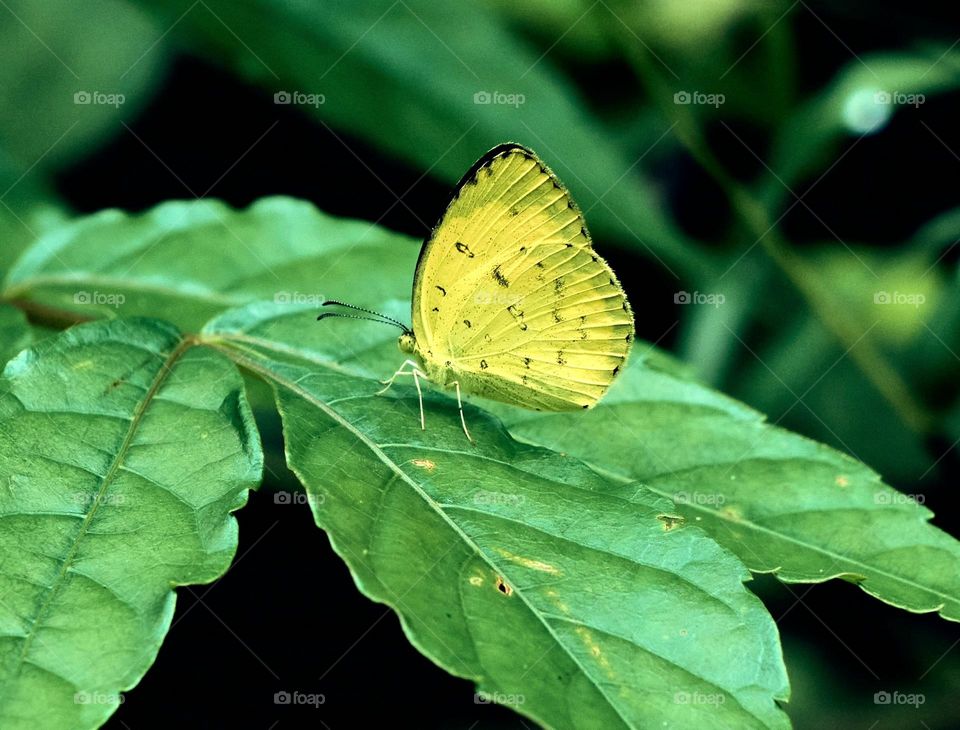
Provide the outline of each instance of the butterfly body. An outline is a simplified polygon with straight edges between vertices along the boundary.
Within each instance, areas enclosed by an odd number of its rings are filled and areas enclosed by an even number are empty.
[[[459,183],[445,212],[421,251],[414,279],[412,305],[412,331],[400,335],[399,349],[414,356],[428,378],[438,385],[537,410],[569,410],[592,407],[607,389],[627,358],[634,332],[632,313],[623,290],[609,266],[594,252],[582,215],[557,177],[529,150],[515,143],[497,146],[481,158]]]

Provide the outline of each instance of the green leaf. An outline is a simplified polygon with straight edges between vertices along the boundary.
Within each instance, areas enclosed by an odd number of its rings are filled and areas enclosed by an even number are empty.
[[[29,345],[33,338],[33,334],[26,318],[22,312],[8,305],[0,303],[0,367],[4,364],[14,355]]]
[[[327,124],[364,139],[453,184],[483,152],[504,141],[520,141],[535,149],[568,185],[587,215],[593,233],[636,247],[642,253],[656,256],[676,271],[703,277],[713,260],[669,219],[655,187],[635,162],[644,150],[624,150],[610,140],[601,124],[586,113],[583,102],[547,58],[516,34],[502,17],[481,3],[461,3],[455,13],[431,0],[301,3],[239,3],[228,0],[211,0],[198,7],[189,0],[166,0],[147,4],[168,23],[178,20],[173,31],[212,57],[274,93],[282,92],[323,95],[324,103],[303,105],[301,109]],[[478,103],[475,94],[490,94],[489,103]],[[656,137],[667,131],[664,123]]]
[[[645,359],[639,352],[605,398],[593,410],[581,414],[535,413],[493,406],[517,438],[581,457],[602,473],[625,482],[639,481],[656,493],[675,500],[678,511],[733,552],[754,572],[774,572],[785,582],[821,582],[838,576],[857,583],[868,593],[888,603],[916,612],[938,611],[945,619],[960,620],[960,543],[928,522],[933,515],[917,499],[884,485],[879,476],[857,460],[821,444],[765,423],[761,414]]]
[[[427,432],[420,431],[414,387],[397,385],[384,397],[375,397],[378,382],[349,373],[339,360],[359,357],[370,346],[374,324],[330,321],[317,325],[312,308],[264,303],[230,313],[206,327],[201,337],[274,385],[283,422],[288,464],[306,486],[317,524],[327,532],[364,594],[397,610],[412,643],[447,671],[476,681],[479,690],[548,725],[558,727],[633,727],[664,723],[691,726],[785,727],[788,721],[772,700],[786,698],[787,684],[774,623],[757,599],[741,585],[748,574],[737,561],[697,530],[672,517],[672,505],[636,484],[618,484],[601,478],[575,459],[515,442],[493,418],[470,406],[465,412],[477,445],[471,445],[462,433],[455,400],[432,392],[425,394]],[[343,323],[362,334],[346,344],[332,332]]]
[[[236,368],[220,354],[193,346],[169,325],[153,320],[114,320],[75,327],[24,352],[8,363],[0,380],[0,654],[0,726],[6,728],[62,728],[89,728],[103,723],[120,701],[119,693],[134,686],[154,660],[174,613],[175,595],[171,586],[209,582],[226,572],[237,546],[237,523],[229,514],[243,505],[260,478],[262,459],[259,441]]]
[[[265,298],[319,304],[318,277],[337,283],[324,292],[360,303],[381,301],[388,292],[408,291],[417,250],[413,240],[365,222],[333,218],[320,213],[310,203],[279,197],[263,199],[244,211],[235,211],[218,201],[168,202],[137,216],[112,209],[74,220],[47,233],[22,256],[8,275],[2,297],[28,299],[89,317],[144,316],[164,318],[186,331],[194,331],[215,314],[248,301]]]

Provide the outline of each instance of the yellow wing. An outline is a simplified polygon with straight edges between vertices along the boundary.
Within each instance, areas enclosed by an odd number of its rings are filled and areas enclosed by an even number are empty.
[[[421,252],[414,281],[412,330],[428,370],[445,372],[441,385],[456,379],[466,391],[527,407],[554,410],[589,407],[599,399],[627,358],[634,331],[632,314],[622,288],[609,266],[594,252],[581,213],[560,181],[531,151],[517,144],[497,146],[481,158],[460,182],[442,218]]]

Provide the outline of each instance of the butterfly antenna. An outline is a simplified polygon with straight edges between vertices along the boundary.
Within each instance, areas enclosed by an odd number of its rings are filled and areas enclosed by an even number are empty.
[[[398,322],[392,320],[388,318],[383,319],[379,319],[372,317],[331,312],[319,314],[317,320],[319,321],[328,317],[347,318],[374,322],[393,325],[398,327],[405,332],[409,331],[407,327]]]
[[[408,327],[397,320],[370,309],[365,308],[335,300],[325,300],[321,306],[336,305],[375,316],[381,321],[392,324],[400,328],[406,332],[410,331]],[[318,320],[330,315],[331,313],[319,315]],[[354,316],[351,318],[362,319],[369,319],[371,318],[358,317]],[[340,316],[349,317],[349,315],[338,315]]]

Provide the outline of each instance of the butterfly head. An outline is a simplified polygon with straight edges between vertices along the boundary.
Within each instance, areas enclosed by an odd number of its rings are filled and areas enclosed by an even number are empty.
[[[398,345],[400,350],[405,353],[414,354],[416,351],[416,341],[413,333],[409,331],[405,331],[398,337]]]

